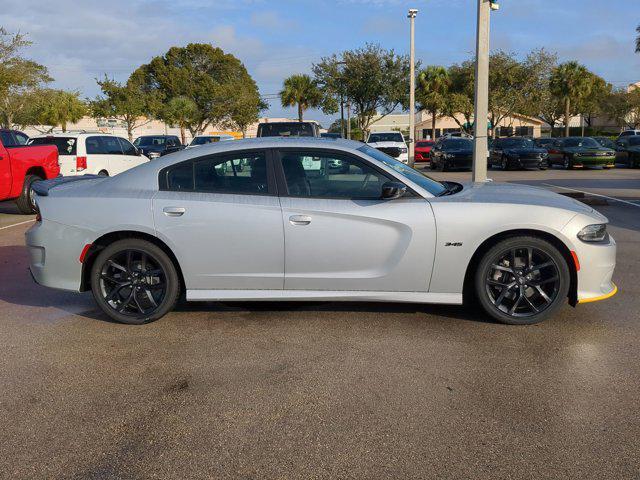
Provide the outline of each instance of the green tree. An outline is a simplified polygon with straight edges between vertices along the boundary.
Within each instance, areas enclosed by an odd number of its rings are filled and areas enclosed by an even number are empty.
[[[585,67],[574,61],[570,61],[559,65],[554,70],[551,76],[550,83],[550,88],[552,93],[555,97],[563,102],[564,110],[565,136],[569,136],[569,123],[572,113],[576,113],[576,106],[580,103],[581,99],[590,93],[591,83],[588,70]]]
[[[385,116],[402,106],[405,110],[408,106],[409,66],[408,56],[398,55],[392,50],[386,50],[378,45],[368,44],[364,47],[323,58],[319,63],[313,65],[313,71],[318,84],[325,94],[325,101],[323,110],[327,113],[335,113],[337,109],[336,97],[343,96],[345,100],[350,100],[358,120],[358,127],[366,135],[375,115]]]
[[[449,73],[443,66],[428,66],[418,74],[416,94],[416,98],[421,108],[426,110],[431,114],[432,120],[432,131],[431,138],[436,139],[436,125],[438,114],[444,111],[448,101],[450,82]]]
[[[450,66],[448,70],[449,82],[449,93],[446,100],[443,111],[444,115],[450,117],[455,121],[462,131],[469,133],[473,121],[474,107],[474,65],[469,62],[464,62],[463,64]]]
[[[153,58],[151,62],[138,68],[133,75],[140,78],[145,91],[155,94],[159,101],[167,102],[176,97],[186,97],[196,105],[196,110],[189,118],[188,128],[192,135],[198,134],[210,125],[220,125],[230,122],[238,124],[246,122],[247,114],[246,108],[253,109],[251,112],[256,119],[263,104],[259,99],[257,86],[242,63],[234,56],[210,45],[193,43],[183,47],[172,47],[164,55]],[[242,100],[249,92],[254,101],[248,102]],[[233,112],[237,115],[234,121]],[[239,104],[245,105],[243,109]]]
[[[41,125],[47,127],[46,132],[50,132],[59,127],[66,133],[68,124],[78,122],[89,111],[86,102],[80,98],[80,93],[76,91],[68,91],[53,89],[42,89],[33,93],[28,106],[21,117],[20,122],[23,125]]]
[[[528,83],[527,95],[523,100],[520,113],[534,117],[538,117],[550,125],[552,137],[555,132],[555,126],[563,115],[563,105],[561,101],[553,95],[550,89],[550,79],[553,72],[557,65],[557,54],[548,52],[544,49],[538,49],[529,53],[524,61],[524,67],[526,71],[526,79]]]
[[[315,81],[307,74],[296,74],[285,79],[283,83],[283,88],[279,93],[283,107],[293,107],[297,106],[298,114],[298,120],[302,123],[304,111],[310,108],[316,108],[320,106],[323,98],[322,93],[319,89]]]
[[[589,94],[581,97],[576,107],[577,111],[581,114],[583,119],[582,125],[584,128],[584,122],[591,128],[594,117],[601,115],[606,114],[606,102],[613,89],[612,85],[608,83],[601,77],[591,72],[588,73],[589,87]]]
[[[160,108],[160,104],[152,93],[146,90],[137,76],[132,75],[124,85],[106,76],[101,80],[96,80],[102,91],[102,95],[93,100],[90,105],[92,115],[96,118],[114,118],[122,121],[125,125],[129,139],[132,142],[134,130],[150,122],[153,116]]]
[[[229,115],[229,119],[223,123],[242,132],[243,138],[245,138],[248,127],[259,120],[259,113],[269,108],[269,104],[260,97],[257,86],[254,88],[244,89],[238,92],[230,109]],[[255,85],[253,79],[249,80]]]
[[[170,124],[179,126],[181,135],[181,140],[183,144],[186,144],[186,139],[185,130],[190,123],[197,110],[196,104],[190,99],[183,96],[173,98],[168,102],[161,115],[164,121]]]
[[[9,34],[4,28],[0,27],[0,125],[4,128],[12,128],[17,118],[33,98],[31,94],[43,84],[53,81],[48,74],[47,68],[37,63],[22,57],[20,53],[22,49],[32,44],[23,34]]]

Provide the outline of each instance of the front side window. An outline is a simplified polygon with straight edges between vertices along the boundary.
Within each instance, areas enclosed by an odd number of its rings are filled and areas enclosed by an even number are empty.
[[[18,145],[27,145],[29,138],[27,135],[21,132],[14,132]]]
[[[235,155],[222,157],[218,156],[196,161],[194,163],[195,191],[203,192],[224,193],[235,194],[268,194],[266,158],[263,153],[248,153]]]
[[[137,151],[135,147],[128,141],[122,138],[118,137],[117,138],[118,142],[119,141],[121,149],[124,155],[131,156],[135,156],[137,155]]]
[[[119,141],[117,137],[105,136],[101,138],[104,148],[106,154],[115,155],[122,155],[123,153],[122,148]]]
[[[6,130],[0,132],[0,137],[5,148],[9,148],[15,146],[16,146],[16,141],[15,141],[11,132]]]
[[[379,199],[382,195],[382,186],[391,179],[360,160],[346,155],[329,153],[302,152],[284,151],[281,155],[282,165],[289,195],[296,197],[302,197],[352,199]]]

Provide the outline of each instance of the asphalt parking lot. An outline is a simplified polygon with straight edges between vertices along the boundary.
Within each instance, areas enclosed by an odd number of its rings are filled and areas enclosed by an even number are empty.
[[[154,324],[135,327],[111,323],[95,306],[90,296],[51,290],[34,285],[28,273],[23,237],[31,218],[16,215],[11,204],[0,205],[0,478],[140,479],[145,478],[640,478],[640,170],[616,170],[504,172],[490,171],[491,178],[541,186],[556,191],[587,191],[611,221],[610,231],[618,243],[618,265],[614,279],[621,291],[609,301],[564,308],[556,318],[537,326],[515,327],[492,323],[476,311],[459,307],[384,304],[298,303],[188,304]],[[470,173],[435,173],[433,177],[469,180]]]

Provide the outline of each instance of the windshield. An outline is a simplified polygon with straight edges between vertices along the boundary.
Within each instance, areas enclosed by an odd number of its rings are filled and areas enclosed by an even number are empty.
[[[162,136],[145,136],[137,138],[134,142],[134,146],[160,146],[164,145],[166,141],[166,137]]]
[[[447,149],[471,149],[473,145],[472,140],[463,138],[449,138],[444,143],[444,147]]]
[[[59,155],[76,155],[76,138],[70,137],[40,137],[30,139],[28,143],[30,145],[54,145],[57,147]]]
[[[564,146],[569,147],[582,147],[599,148],[600,146],[594,139],[590,138],[569,138],[564,141]]]
[[[194,146],[195,145],[202,145],[211,143],[215,143],[220,141],[220,137],[214,136],[198,136],[193,139],[190,145]]]
[[[388,155],[378,150],[367,145],[364,145],[357,150],[383,163],[397,172],[426,190],[433,195],[437,196],[443,193],[446,189],[444,185],[430,178],[418,171],[408,166]]]
[[[628,144],[631,146],[635,146],[640,145],[640,136],[634,136],[628,139]]]
[[[433,146],[434,142],[432,141],[419,141],[416,143],[416,147],[426,147]]]
[[[398,132],[393,132],[391,133],[374,133],[370,134],[369,138],[367,143],[386,142],[404,142],[402,134]]]
[[[258,136],[262,137],[279,136],[290,136],[311,137],[315,136],[314,130],[312,124],[303,122],[287,123],[283,122],[279,123],[264,123],[259,125],[259,129]]]
[[[505,148],[534,148],[535,146],[534,142],[530,139],[526,138],[509,138],[505,139],[501,139],[499,145]]]

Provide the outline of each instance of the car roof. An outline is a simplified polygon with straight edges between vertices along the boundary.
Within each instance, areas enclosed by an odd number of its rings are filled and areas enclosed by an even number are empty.
[[[30,138],[40,138],[61,137],[65,138],[69,137],[92,136],[98,135],[103,136],[115,136],[110,133],[96,132],[56,132],[54,133],[41,134]]]

